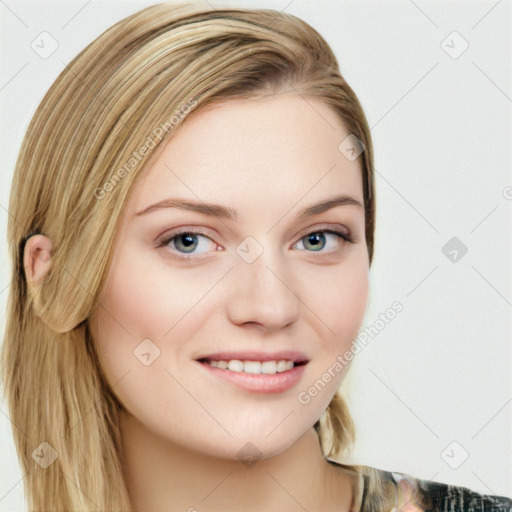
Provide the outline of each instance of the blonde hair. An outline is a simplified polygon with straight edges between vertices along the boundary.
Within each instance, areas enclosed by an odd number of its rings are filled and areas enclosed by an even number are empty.
[[[94,348],[87,321],[98,302],[112,258],[112,249],[120,214],[132,186],[152,154],[186,118],[189,112],[229,98],[250,98],[288,91],[319,100],[332,107],[350,134],[354,134],[365,146],[361,158],[368,254],[372,261],[375,212],[373,153],[368,123],[357,97],[341,75],[335,56],[325,40],[307,23],[291,15],[270,10],[223,9],[212,10],[192,4],[154,4],[118,22],[86,47],[56,79],[34,114],[22,144],[13,179],[9,206],[8,243],[14,269],[8,301],[7,323],[2,350],[2,378],[17,451],[25,477],[25,494],[29,510],[131,510],[122,472],[118,416],[121,406],[107,383]],[[325,457],[339,457],[349,452],[355,439],[355,428],[345,401],[337,391],[322,418],[315,425]],[[36,287],[26,282],[23,266],[24,241],[34,232],[45,233],[52,241],[52,265],[42,284]],[[370,500],[380,510],[394,506],[395,493],[370,477]],[[34,462],[32,453],[45,441],[57,452],[58,458],[45,469]],[[353,466],[357,471],[372,475],[373,468]]]

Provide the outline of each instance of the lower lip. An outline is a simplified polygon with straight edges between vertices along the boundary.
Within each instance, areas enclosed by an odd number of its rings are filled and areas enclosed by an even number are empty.
[[[219,377],[232,383],[243,389],[251,392],[268,394],[284,392],[292,387],[299,382],[305,369],[306,365],[295,366],[291,369],[286,371],[273,374],[251,374],[243,372],[237,372],[213,367],[207,363],[197,362],[208,371]]]

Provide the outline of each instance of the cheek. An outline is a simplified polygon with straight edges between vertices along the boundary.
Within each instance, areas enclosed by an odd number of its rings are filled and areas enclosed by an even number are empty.
[[[357,335],[364,317],[367,306],[369,290],[369,281],[368,268],[363,265],[359,265],[351,268],[350,272],[344,273],[338,284],[334,288],[330,301],[326,306],[328,312],[332,320],[333,330],[336,334],[336,340],[344,345],[348,341],[352,342]]]
[[[361,327],[367,307],[369,292],[369,283],[368,260],[362,254],[354,254],[353,260],[347,260],[346,264],[332,267],[326,272],[316,273],[314,292],[304,296],[310,299],[304,301],[312,312],[317,336],[316,359],[309,369],[310,374],[308,383],[312,388],[302,390],[304,398],[298,397],[301,404],[314,403],[312,407],[320,411],[328,405],[332,396],[341,384],[350,364],[352,356],[346,357]]]
[[[119,251],[116,255],[105,292],[99,306],[91,318],[91,329],[100,360],[108,381],[117,393],[121,394],[128,381],[145,382],[148,368],[154,374],[156,365],[147,366],[143,363],[155,361],[164,354],[162,350],[164,336],[172,327],[183,308],[182,304],[187,301],[181,289],[176,293],[176,282],[166,283],[163,279],[165,274],[146,257],[142,257],[135,249],[130,247]],[[122,377],[123,384],[116,385]],[[130,372],[129,376],[124,380],[123,376]]]
[[[163,258],[151,258],[143,252],[132,248],[119,254],[115,267],[112,272],[106,296],[102,303],[110,317],[105,319],[119,333],[113,339],[129,338],[134,347],[144,339],[148,338],[160,345],[171,336],[170,332],[178,325],[182,318],[190,312],[211,286],[210,280],[211,276],[206,276],[202,279],[191,279],[190,273],[183,271],[173,271]]]
[[[328,354],[349,346],[359,331],[366,311],[369,292],[369,280],[368,261],[360,250],[343,264],[313,270],[310,275],[304,275],[301,279],[302,292],[300,296],[311,313],[316,319],[319,331],[320,339],[325,345],[321,348]]]

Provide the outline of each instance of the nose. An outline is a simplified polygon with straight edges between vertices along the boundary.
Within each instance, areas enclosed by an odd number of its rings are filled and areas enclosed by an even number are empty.
[[[250,264],[242,259],[237,261],[231,275],[230,285],[231,291],[227,305],[228,315],[231,322],[238,325],[254,325],[265,331],[273,331],[281,329],[296,322],[300,313],[301,301],[294,289],[294,279],[290,270],[283,262],[279,262],[277,257],[271,257],[269,251],[265,251]]]

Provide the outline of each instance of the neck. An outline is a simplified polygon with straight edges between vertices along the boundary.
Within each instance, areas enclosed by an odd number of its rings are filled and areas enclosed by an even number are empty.
[[[267,459],[261,459],[250,465],[240,461],[211,457],[175,444],[154,434],[134,417],[124,412],[120,418],[123,454],[122,461],[123,470],[133,512],[151,512],[163,510],[181,510],[189,512],[207,511],[211,512],[273,510],[349,510],[352,499],[352,482],[349,476],[330,463],[323,457],[318,437],[314,429],[310,429],[292,446],[278,455]]]

